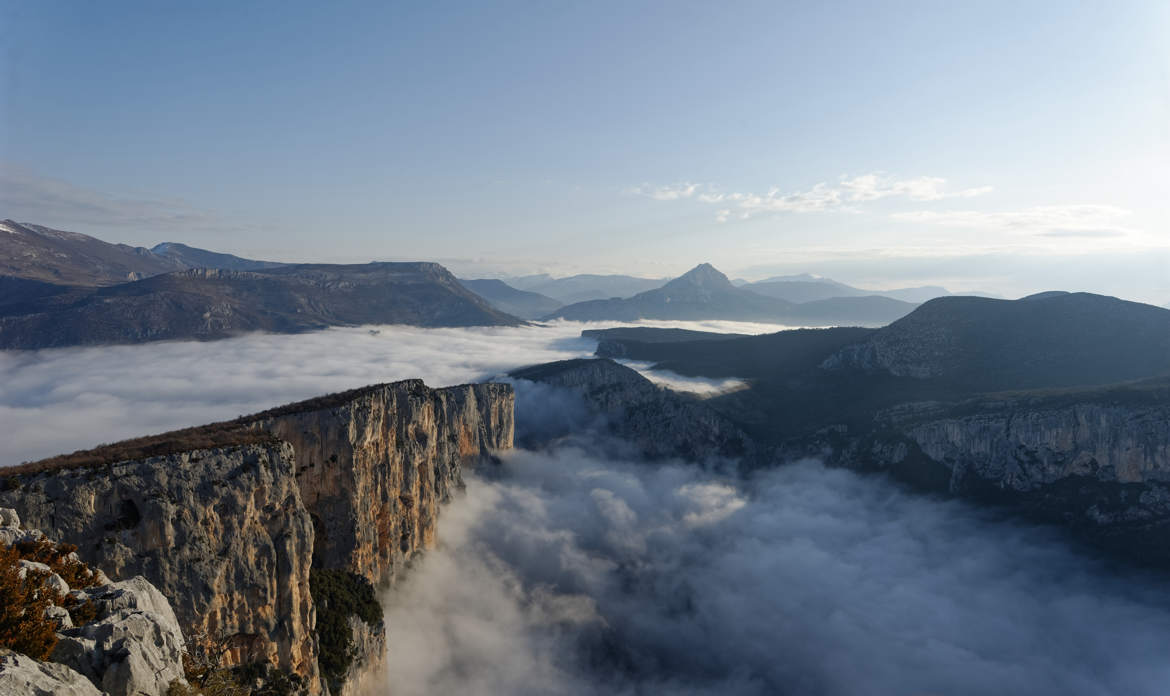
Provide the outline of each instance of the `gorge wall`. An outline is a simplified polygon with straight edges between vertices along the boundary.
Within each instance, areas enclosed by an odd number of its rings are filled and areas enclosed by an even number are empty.
[[[509,385],[489,384],[430,389],[416,379],[325,396],[225,423],[111,446],[35,464],[0,480],[0,506],[15,508],[27,523],[79,545],[79,556],[118,577],[142,574],[170,599],[190,647],[218,654],[224,665],[263,663],[300,677],[310,694],[331,688],[318,663],[324,647],[315,632],[318,616],[310,589],[310,569],[348,570],[376,585],[389,584],[412,557],[434,541],[439,507],[462,483],[462,469],[491,461],[493,451],[513,446],[513,394]],[[381,625],[354,627],[353,645],[380,646]],[[355,664],[374,663],[381,655],[357,654]],[[144,451],[160,454],[126,459],[117,455]],[[340,676],[332,675],[332,691],[345,690]],[[215,446],[189,447],[206,440]]]
[[[979,398],[956,404],[928,403],[906,404],[878,414],[874,433],[836,451],[835,461],[848,466],[889,471],[900,478],[953,495],[1012,506],[1032,518],[1062,525],[1091,543],[1145,565],[1170,566],[1170,552],[1160,540],[1170,529],[1170,383],[1164,379],[1098,389],[1011,394]]]

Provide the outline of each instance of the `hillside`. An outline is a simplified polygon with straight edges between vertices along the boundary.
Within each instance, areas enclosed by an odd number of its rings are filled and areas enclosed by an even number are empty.
[[[0,224],[0,275],[70,286],[102,286],[131,281],[184,268],[183,264],[176,260],[154,254],[147,248],[108,243],[87,235],[53,229],[39,225],[3,220]]]
[[[171,259],[185,268],[207,268],[244,271],[259,270],[278,267],[286,264],[242,258],[231,254],[214,252],[174,242],[164,242],[153,247],[149,250],[157,256]]]
[[[537,319],[557,310],[563,304],[552,298],[537,293],[517,289],[498,279],[459,279],[461,284],[502,311],[526,319]]]
[[[838,371],[878,371],[901,377],[941,380],[963,388],[986,390],[1094,385],[1170,374],[1170,311],[1157,307],[1089,293],[1044,293],[1013,301],[958,296],[934,299],[858,344],[844,349],[825,361],[825,368]]]
[[[805,274],[790,276],[779,276],[751,283],[745,283],[740,287],[771,297],[799,303],[842,297],[878,296],[911,303],[920,303],[933,298],[952,294],[945,288],[938,286],[909,287],[883,291],[858,288],[831,279]]]
[[[661,287],[668,279],[652,279],[612,274],[580,274],[556,279],[546,274],[506,278],[507,283],[514,288],[537,293],[553,298],[562,304],[569,304],[591,300],[630,297],[638,293]]]
[[[521,320],[495,309],[466,289],[441,265],[429,263],[377,263],[360,265],[298,265],[248,272],[197,269],[172,273],[120,285],[47,297],[12,308],[0,307],[0,348],[19,349],[178,339],[217,339],[250,331],[297,332],[332,326],[389,323],[433,326],[517,325]]]

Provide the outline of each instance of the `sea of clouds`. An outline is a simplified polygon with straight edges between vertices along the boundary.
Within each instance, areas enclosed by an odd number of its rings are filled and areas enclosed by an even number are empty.
[[[0,439],[0,467],[128,438],[232,418],[285,403],[374,383],[421,377],[429,386],[444,386],[490,379],[518,366],[592,355],[597,341],[579,337],[583,329],[623,325],[555,322],[542,326],[432,329],[404,326],[338,328],[298,335],[258,333],[216,342],[163,342],[135,345],[0,352],[0,423],[6,436]],[[647,364],[635,364],[657,382],[706,395],[738,387],[739,380],[692,379],[668,372],[650,372]],[[687,323],[688,328],[724,332],[761,333],[782,328],[774,325],[733,322]]]
[[[501,467],[469,475],[467,490],[443,510],[439,542],[385,598],[388,638],[387,673],[373,693],[575,694],[922,694],[1164,694],[1170,681],[1170,606],[1158,581],[1131,573],[1116,576],[1107,565],[1073,551],[1057,533],[997,518],[966,504],[916,496],[879,477],[827,469],[813,461],[789,463],[742,480],[683,462],[646,464],[586,426],[590,421],[570,397],[517,382],[518,437],[528,447],[503,454]],[[402,327],[338,329],[296,336],[254,335],[226,341],[0,353],[0,465],[127,437],[215,420],[330,391],[415,376],[435,386],[483,379],[520,365],[588,355],[595,345],[579,337],[582,325],[566,322],[544,327],[430,330]],[[735,381],[704,381],[666,375],[665,381],[706,393],[737,387]],[[760,327],[717,325],[707,329],[759,333]]]

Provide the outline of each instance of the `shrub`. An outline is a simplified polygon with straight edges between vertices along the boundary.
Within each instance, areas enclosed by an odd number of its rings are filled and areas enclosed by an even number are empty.
[[[339,692],[341,684],[355,657],[349,617],[356,616],[370,626],[380,626],[382,622],[382,612],[371,583],[363,577],[348,571],[336,569],[323,570],[310,569],[310,587],[317,615],[316,629],[320,651],[318,661],[322,674],[333,692]]]
[[[53,622],[45,617],[45,611],[57,598],[55,594],[47,585],[48,572],[28,570],[24,578],[20,577],[20,553],[13,547],[0,547],[0,645],[24,654],[34,659],[43,661],[51,654],[58,640]]]

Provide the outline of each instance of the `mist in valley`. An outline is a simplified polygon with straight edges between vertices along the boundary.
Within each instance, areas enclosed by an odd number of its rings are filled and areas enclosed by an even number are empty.
[[[498,469],[469,476],[467,491],[440,521],[440,546],[426,555],[386,599],[390,693],[577,694],[1092,694],[1161,694],[1170,675],[1162,647],[1170,636],[1170,607],[1153,579],[1114,576],[1108,567],[1074,551],[1057,532],[1004,520],[963,503],[918,496],[878,476],[863,476],[806,459],[737,479],[686,462],[646,463],[594,430],[550,438],[558,419],[583,421],[568,396],[518,383],[518,436],[532,447],[507,453]]]
[[[374,693],[585,694],[631,693],[822,694],[924,693],[1161,694],[1170,673],[1162,648],[1170,639],[1170,607],[1152,580],[1114,577],[1109,567],[1071,548],[1059,533],[1004,520],[969,505],[912,494],[880,477],[824,468],[816,461],[793,462],[738,478],[728,465],[640,461],[632,448],[601,434],[600,424],[574,396],[550,387],[517,380],[517,450],[502,454],[500,466],[467,474],[467,489],[442,511],[437,548],[425,554],[385,597],[389,679],[375,684]],[[2,461],[12,463],[112,440],[230,417],[313,395],[380,381],[422,376],[432,387],[491,378],[519,365],[589,355],[595,344],[578,336],[584,324],[561,322],[542,328],[426,329],[392,326],[339,329],[292,336],[252,335],[225,341],[56,350],[0,355],[0,418],[16,426],[0,444]],[[708,393],[735,386],[735,380],[707,380],[659,375],[643,372],[674,386]],[[726,324],[722,331],[757,332],[761,327]]]

